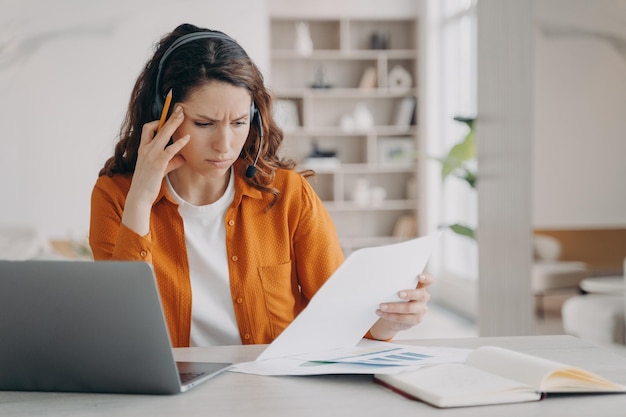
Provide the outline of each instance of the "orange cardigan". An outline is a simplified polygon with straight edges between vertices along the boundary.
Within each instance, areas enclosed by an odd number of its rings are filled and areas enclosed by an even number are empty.
[[[306,179],[295,171],[279,170],[272,185],[281,192],[279,200],[269,211],[265,210],[272,197],[251,187],[237,173],[235,181],[235,197],[224,218],[232,300],[241,338],[243,344],[269,344],[292,322],[316,292],[344,260],[334,225],[323,204]],[[159,195],[153,204],[149,233],[142,237],[121,224],[125,201],[132,179],[130,175],[99,176],[92,193],[90,232],[89,239],[95,260],[133,260],[151,263],[154,270],[173,347],[189,346],[190,336],[192,295],[182,219],[178,212],[178,206],[168,193],[164,181]]]

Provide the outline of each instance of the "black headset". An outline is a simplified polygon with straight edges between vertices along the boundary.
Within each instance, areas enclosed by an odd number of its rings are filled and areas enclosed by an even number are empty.
[[[155,95],[152,107],[152,115],[154,120],[159,118],[164,106],[164,98],[159,94],[160,88],[160,81],[163,64],[169,55],[177,48],[189,42],[200,39],[205,39],[209,38],[226,40],[234,43],[238,45],[236,41],[227,35],[220,32],[210,32],[203,31],[186,34],[182,36],[173,42],[163,55],[159,63],[156,81]],[[259,132],[259,147],[253,165],[249,165],[245,174],[247,178],[251,178],[255,175],[257,163],[261,152],[263,140],[263,129],[261,116],[253,100],[250,109],[250,119],[251,123],[256,120]]]

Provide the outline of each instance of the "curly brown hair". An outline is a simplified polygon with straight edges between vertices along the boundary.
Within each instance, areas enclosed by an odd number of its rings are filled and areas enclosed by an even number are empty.
[[[250,178],[245,177],[246,166],[253,164],[258,150],[260,135],[257,123],[251,123],[250,131],[240,155],[246,163],[240,165],[237,175],[241,175],[247,183],[263,192],[274,194],[273,205],[280,195],[277,189],[270,187],[277,169],[294,169],[296,163],[292,160],[277,156],[283,140],[283,132],[272,117],[272,99],[260,71],[241,46],[222,32],[202,28],[189,24],[181,24],[173,31],[162,38],[155,46],[155,52],[139,76],[132,91],[126,115],[121,127],[118,142],[115,147],[114,155],[107,160],[98,175],[133,174],[136,165],[142,129],[144,124],[154,120],[153,107],[157,94],[164,98],[169,89],[173,90],[172,104],[185,101],[194,90],[213,81],[225,82],[248,90],[263,122],[263,139],[257,164],[256,174]],[[170,51],[162,67],[159,79],[159,66],[164,55],[173,43],[182,36],[198,32],[211,32],[218,36],[197,39],[183,44]],[[301,173],[306,176],[313,175],[312,170]],[[160,91],[156,91],[158,85]]]

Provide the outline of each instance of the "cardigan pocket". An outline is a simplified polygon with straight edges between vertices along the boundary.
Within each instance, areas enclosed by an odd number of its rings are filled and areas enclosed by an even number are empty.
[[[292,277],[292,263],[288,262],[283,264],[259,267],[258,270],[262,286],[267,316],[267,322],[271,330],[272,337],[275,338],[292,322],[301,309],[300,304],[296,298],[299,291],[295,278]]]

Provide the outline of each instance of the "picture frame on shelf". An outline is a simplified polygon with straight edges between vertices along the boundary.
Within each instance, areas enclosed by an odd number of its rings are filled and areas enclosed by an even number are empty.
[[[414,142],[412,137],[389,137],[385,138],[380,138],[378,145],[378,162],[382,164],[399,163],[404,164],[408,164],[415,161],[415,149]]]

